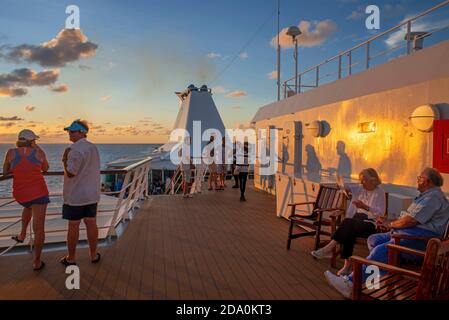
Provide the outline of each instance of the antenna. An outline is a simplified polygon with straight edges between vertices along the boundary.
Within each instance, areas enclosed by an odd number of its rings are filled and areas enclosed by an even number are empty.
[[[280,101],[281,88],[280,79],[281,59],[280,54],[281,56],[280,37],[280,0],[277,0],[278,4],[278,14],[277,25],[278,29],[277,46],[277,87],[278,93],[277,91],[278,97],[278,101]]]

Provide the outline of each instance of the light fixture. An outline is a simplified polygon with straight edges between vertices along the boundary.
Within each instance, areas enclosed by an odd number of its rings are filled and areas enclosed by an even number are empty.
[[[358,128],[359,133],[372,133],[377,131],[377,126],[376,122],[372,121],[368,122],[363,122],[359,123]]]
[[[437,107],[431,104],[428,104],[417,107],[409,118],[413,126],[420,131],[425,132],[430,132],[433,130],[434,120],[440,120],[440,115]]]
[[[317,120],[315,120],[310,123],[306,123],[305,126],[307,130],[307,132],[311,134],[314,137],[321,137],[323,132],[323,126],[321,121]]]

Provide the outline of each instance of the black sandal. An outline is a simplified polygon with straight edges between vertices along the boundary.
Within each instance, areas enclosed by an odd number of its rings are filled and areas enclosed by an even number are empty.
[[[64,256],[64,257],[60,259],[60,263],[66,266],[76,265],[76,262],[70,262],[67,260],[67,256]]]
[[[24,241],[25,240],[20,240],[18,235],[14,235],[16,236],[12,236],[11,239],[15,240],[17,243],[23,243]]]
[[[99,262],[101,258],[101,254],[97,252],[97,256],[94,260],[90,260],[92,261],[90,262],[94,264]]]
[[[41,262],[41,265],[37,268],[33,268],[34,271],[38,271],[42,270],[45,266],[45,264],[42,260]]]

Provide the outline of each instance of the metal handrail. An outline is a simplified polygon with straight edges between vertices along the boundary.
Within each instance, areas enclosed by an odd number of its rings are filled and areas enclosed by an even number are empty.
[[[99,229],[108,229],[107,237],[116,235],[115,228],[124,219],[130,219],[130,214],[134,209],[138,208],[141,201],[149,196],[148,189],[148,178],[152,157],[147,158],[123,169],[115,170],[102,170],[100,174],[125,174],[124,181],[120,191],[114,192],[103,192],[103,195],[118,194],[118,199],[115,207],[111,210],[98,210],[98,212],[113,212],[112,218],[107,226],[99,226]],[[22,221],[20,217],[16,215],[14,216],[4,216],[0,217],[0,221],[18,218],[18,219],[0,229],[0,233],[5,231]],[[59,171],[54,172],[48,172],[44,174],[47,176],[63,176],[65,172]],[[16,202],[9,197],[2,200],[10,200],[0,205],[0,208]],[[4,255],[18,244],[14,243],[2,252],[0,252],[0,256]],[[45,234],[68,231],[67,228],[46,231]],[[33,238],[33,233],[30,222],[30,230],[29,234],[30,244],[30,249],[32,248]],[[1,175],[0,181],[11,179],[13,175]],[[47,217],[61,216],[61,212],[47,214]],[[49,197],[62,196],[61,192],[56,194],[51,194]],[[3,233],[2,237],[6,236]]]
[[[287,88],[290,87],[287,83],[298,78],[301,80],[302,76],[314,70],[316,71],[316,85],[307,87],[319,87],[319,71],[320,67],[336,60],[339,59],[338,79],[341,79],[342,63],[342,59],[346,54],[351,58],[352,52],[360,48],[366,46],[366,69],[370,68],[370,62],[374,57],[370,56],[370,44],[375,40],[399,29],[407,25],[406,44],[401,46],[407,46],[407,56],[411,53],[411,23],[449,4],[449,0],[446,0],[441,3],[405,21],[362,42],[342,52],[315,65],[296,75],[289,78],[283,82],[284,92],[284,98],[287,98]],[[298,89],[300,94],[301,87],[306,87],[301,84]],[[417,37],[417,39],[421,39],[424,37]],[[446,28],[440,28],[440,31]],[[351,61],[349,66],[352,66]],[[351,75],[351,70],[348,71]]]

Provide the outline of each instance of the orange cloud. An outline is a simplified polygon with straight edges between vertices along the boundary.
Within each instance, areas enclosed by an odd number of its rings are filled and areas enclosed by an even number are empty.
[[[67,63],[79,60],[81,58],[95,56],[98,45],[89,41],[87,37],[82,33],[81,29],[62,29],[54,39],[40,45],[32,45],[24,44],[13,48],[5,56],[7,60],[18,62],[24,60],[31,63],[37,63],[44,67],[52,66],[53,67],[64,67]]]
[[[45,86],[54,84],[57,80],[59,76],[59,70],[46,70],[41,72],[37,72],[33,70],[26,68],[21,68],[6,74],[0,74],[0,96],[7,97],[16,97],[26,95],[28,91],[27,91],[26,87],[39,86]]]
[[[50,91],[58,93],[64,93],[69,91],[69,87],[66,85],[61,85],[59,86],[50,86],[49,89]]]
[[[276,71],[273,71],[269,73],[267,74],[269,75],[267,75],[270,80],[272,80],[277,79],[278,75],[278,71],[274,70]]]
[[[36,106],[28,105],[26,107],[25,105],[25,110],[29,112],[35,111],[36,110]]]
[[[244,91],[234,91],[232,92],[228,94],[227,93],[227,97],[243,97],[247,96],[247,93]]]
[[[298,45],[304,47],[312,47],[317,46],[325,42],[330,36],[334,32],[338,29],[336,23],[331,20],[323,20],[325,21],[313,22],[305,21],[301,21],[298,26],[302,33],[298,38]],[[282,48],[290,48],[295,47],[291,37],[287,34],[288,28],[284,28],[279,34],[279,41]],[[277,47],[277,34],[271,41],[271,47]],[[312,25],[316,29],[311,30]]]

